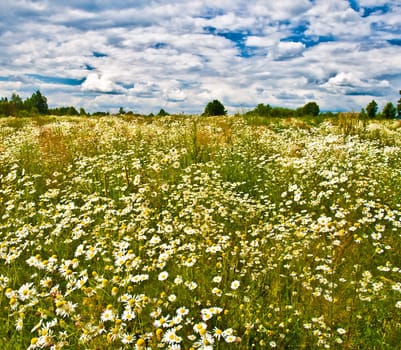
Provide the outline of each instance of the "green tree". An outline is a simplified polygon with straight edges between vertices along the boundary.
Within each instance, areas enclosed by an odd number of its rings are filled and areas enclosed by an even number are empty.
[[[32,94],[32,96],[24,101],[24,109],[25,109],[31,112],[36,113],[36,112],[40,114],[47,114],[48,112],[47,98],[41,94],[41,93],[38,89],[36,92]]]
[[[318,104],[315,102],[308,102],[302,107],[301,108],[301,115],[306,116],[318,116],[320,112],[320,108]]]
[[[254,114],[258,116],[264,116],[266,117],[270,115],[272,108],[269,104],[264,105],[263,103],[259,103],[256,108],[252,111],[252,114]]]
[[[221,102],[217,100],[213,100],[207,104],[204,111],[202,115],[205,116],[218,116],[225,115],[228,113],[227,112],[224,106]]]
[[[121,115],[127,114],[126,113],[123,107],[120,107],[119,110],[118,114]]]
[[[377,115],[378,110],[378,106],[375,100],[372,100],[366,107],[366,112],[368,116],[368,118],[375,118]]]
[[[23,109],[23,101],[21,97],[18,94],[14,93],[13,93],[11,97],[10,101],[14,106],[17,112]]]
[[[397,112],[398,118],[401,118],[401,97],[398,101],[397,106]],[[400,96],[401,94],[401,89],[399,92]]]
[[[158,112],[157,116],[166,116],[170,114],[168,113],[164,110],[164,109],[160,109],[159,114]]]
[[[0,116],[7,116],[8,101],[7,97],[1,97],[0,100]]]
[[[84,108],[82,107],[81,106],[79,113],[80,116],[86,116],[87,114]]]
[[[395,118],[397,114],[397,110],[393,104],[394,103],[388,102],[384,107],[382,113],[382,117],[386,119],[393,119]]]

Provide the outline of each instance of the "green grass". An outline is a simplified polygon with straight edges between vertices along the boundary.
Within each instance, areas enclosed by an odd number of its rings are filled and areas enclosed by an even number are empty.
[[[395,123],[382,121],[361,125],[342,119],[311,120],[299,119],[270,120],[237,116],[211,118],[172,116],[163,118],[52,118],[0,119],[0,341],[4,349],[33,349],[54,347],[60,349],[92,349],[169,348],[169,342],[182,348],[247,349],[320,349],[397,349],[401,335],[401,206],[401,128]]]

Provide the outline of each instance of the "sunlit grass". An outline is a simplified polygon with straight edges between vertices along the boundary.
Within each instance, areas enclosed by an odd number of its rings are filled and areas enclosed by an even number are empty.
[[[352,129],[343,119],[312,122],[306,119],[250,120],[238,116],[217,118],[181,117],[117,119],[112,117],[95,119],[76,118],[26,119],[7,118],[0,121],[0,342],[4,349],[191,349],[296,349],[301,348],[396,349],[401,338],[401,129],[396,122],[352,123]]]

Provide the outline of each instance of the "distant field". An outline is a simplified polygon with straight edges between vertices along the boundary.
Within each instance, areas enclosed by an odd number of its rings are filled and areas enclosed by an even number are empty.
[[[81,118],[0,118],[0,343],[3,349],[160,349],[395,349],[400,347],[401,329],[401,121],[373,121],[362,123],[349,114],[330,119],[268,119],[260,117],[245,117]]]

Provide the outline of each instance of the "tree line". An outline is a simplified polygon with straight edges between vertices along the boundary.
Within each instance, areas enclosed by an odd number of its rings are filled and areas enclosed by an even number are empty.
[[[25,117],[39,115],[76,116],[76,115],[89,116],[90,114],[86,112],[84,108],[80,108],[79,112],[74,106],[52,108],[48,108],[47,99],[38,89],[36,92],[24,100],[18,94],[13,93],[10,98],[4,97],[0,98],[0,116],[16,116]],[[315,102],[308,102],[303,106],[293,109],[282,107],[275,107],[268,104],[260,103],[253,109],[243,114],[247,116],[276,117],[297,117],[310,116],[314,117],[320,115],[320,106]],[[361,119],[368,119],[381,118],[388,119],[401,118],[401,97],[396,106],[392,102],[388,102],[380,113],[376,100],[372,100],[366,107],[361,109],[360,116]],[[226,115],[227,111],[224,106],[220,101],[215,99],[207,104],[202,115],[205,116],[211,116]],[[121,106],[117,115],[137,115],[130,111],[126,113]],[[94,112],[91,116],[105,116],[111,114],[108,112]],[[162,108],[156,116],[165,116],[170,114]],[[324,115],[332,115],[329,111]],[[149,116],[154,116],[152,112]]]
[[[29,97],[24,100],[17,94],[13,93],[10,98],[4,97],[0,97],[0,116],[13,116],[26,117],[40,115],[56,115],[60,116],[73,115],[88,115],[83,108],[80,108],[79,113],[74,106],[51,108],[48,108],[47,97],[42,94],[39,90],[38,90]]]

